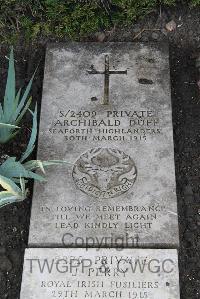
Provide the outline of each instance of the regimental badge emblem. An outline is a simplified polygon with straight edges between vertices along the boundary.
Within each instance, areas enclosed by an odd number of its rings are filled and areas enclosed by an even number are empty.
[[[73,169],[72,175],[75,183],[78,188],[85,193],[92,196],[96,198],[103,199],[115,197],[120,195],[126,192],[134,185],[137,175],[137,170],[134,162],[132,158],[121,150],[108,148],[93,148],[82,154],[79,158],[75,163]]]

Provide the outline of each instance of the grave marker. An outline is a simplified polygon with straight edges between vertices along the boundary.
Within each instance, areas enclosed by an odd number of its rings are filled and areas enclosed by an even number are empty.
[[[173,138],[169,74],[168,51],[167,46],[148,45],[129,43],[110,43],[106,44],[84,43],[73,43],[69,45],[50,45],[47,50],[38,149],[38,160],[61,159],[68,161],[68,164],[48,169],[46,184],[35,183],[30,227],[29,246],[36,247],[114,247],[121,242],[126,247],[141,247],[174,248],[178,246],[178,227],[173,145]],[[109,77],[112,73],[112,78],[109,83]],[[105,71],[102,70],[105,61]]]
[[[94,249],[35,249],[26,249],[21,294],[21,299],[46,299],[63,298],[92,299],[96,298],[135,299],[180,299],[179,288],[178,267],[177,250],[139,249],[124,249],[121,253],[114,249],[102,249],[98,250]]]

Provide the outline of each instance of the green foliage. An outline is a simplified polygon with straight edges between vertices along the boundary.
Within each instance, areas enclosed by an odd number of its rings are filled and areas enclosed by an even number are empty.
[[[102,27],[107,28],[110,24],[108,15],[105,10],[101,8],[97,1],[91,1],[87,3],[69,0],[68,1],[62,0],[44,0],[38,1],[28,0],[2,0],[0,6],[0,29],[4,30],[8,35],[1,36],[5,42],[12,37],[12,40],[17,39],[18,34],[23,33],[27,40],[32,40],[39,37],[47,37],[51,36],[61,38],[68,36],[72,38],[82,36],[95,31]]]
[[[191,6],[195,6],[193,7],[200,5],[200,0],[191,0]]]
[[[123,20],[124,23],[129,24],[133,22],[136,18],[141,17],[151,12],[155,8],[157,4],[157,0],[150,0],[152,1],[146,0],[142,1],[124,0],[112,0],[114,6],[115,4],[116,8],[116,13],[113,14],[113,19],[115,23],[121,22]]]
[[[16,184],[10,179],[0,175],[0,184],[3,188],[5,191],[0,192],[0,207],[2,207],[8,204],[10,204],[16,202],[22,201],[26,198],[28,191],[25,187],[25,183],[24,179],[20,178],[20,187]]]
[[[32,179],[37,180],[41,182],[47,180],[42,176],[33,172],[39,168],[45,174],[44,168],[48,166],[65,163],[65,161],[56,160],[44,161],[36,160],[32,160],[24,162],[31,154],[34,148],[37,135],[37,104],[34,112],[31,112],[33,119],[32,131],[28,145],[26,151],[22,155],[21,160],[17,161],[16,157],[8,157],[0,166],[0,185],[6,190],[0,192],[0,207],[14,202],[21,201],[25,199],[27,195],[27,190],[25,186],[27,179]]]
[[[26,88],[24,93],[21,97],[21,91],[20,89],[16,95],[15,78],[14,57],[12,48],[10,55],[9,62],[8,75],[5,93],[4,101],[2,105],[0,103],[0,143],[5,143],[17,134],[19,128],[17,125],[22,119],[27,109],[32,115],[32,119],[33,119],[31,135],[26,149],[19,160],[19,162],[16,157],[8,157],[0,166],[0,207],[4,206],[11,203],[21,201],[25,199],[28,191],[26,188],[27,179],[32,179],[40,181],[45,181],[44,177],[34,172],[38,167],[44,174],[45,172],[44,167],[63,163],[65,161],[55,160],[45,161],[33,160],[27,161],[27,160],[34,150],[37,136],[37,103],[34,112],[28,109],[31,102],[31,98],[27,99],[32,85],[33,77]]]
[[[200,5],[200,0],[191,0],[187,1],[171,0],[112,0],[111,3],[107,0],[79,1],[67,0],[0,0],[0,40],[3,42],[13,42],[21,35],[25,36],[26,40],[32,40],[46,37],[63,38],[67,37],[78,38],[99,30],[108,28],[114,24],[130,24],[138,18],[142,17],[154,10],[159,8],[160,4],[169,6],[176,5],[176,3],[182,3],[185,5],[195,6]]]
[[[37,105],[36,103],[34,114],[31,110],[30,113],[32,114],[33,120],[32,130],[29,142],[25,152],[23,154],[20,160],[20,162],[22,162],[28,158],[31,154],[33,151],[35,147],[35,143],[37,135]]]
[[[32,78],[27,86],[23,95],[21,95],[21,89],[16,93],[15,78],[15,74],[14,59],[13,50],[12,48],[10,55],[7,81],[5,93],[4,100],[2,104],[0,102],[0,143],[6,143],[18,133],[19,129],[18,125],[29,107],[31,102],[31,97],[29,97],[30,90],[32,85],[33,77]]]
[[[160,4],[165,5],[172,6],[176,5],[176,0],[164,0],[160,2],[162,3]]]

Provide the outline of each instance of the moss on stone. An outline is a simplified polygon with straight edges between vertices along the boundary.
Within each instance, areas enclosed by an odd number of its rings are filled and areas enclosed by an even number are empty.
[[[60,39],[68,37],[75,39],[91,34],[96,31],[107,29],[115,24],[128,25],[132,24],[137,19],[142,17],[159,8],[160,4],[169,6],[176,5],[176,0],[118,0],[112,0],[111,3],[107,0],[98,0],[94,1],[84,0],[77,1],[67,0],[1,0],[0,9],[0,42],[9,43],[13,43],[21,37],[28,41],[32,41],[39,38],[47,38],[51,37]],[[183,3],[191,5],[200,5],[200,0],[192,0],[188,1],[182,1]]]

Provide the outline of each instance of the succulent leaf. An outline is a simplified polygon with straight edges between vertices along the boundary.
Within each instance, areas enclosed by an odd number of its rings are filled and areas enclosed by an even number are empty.
[[[15,137],[19,129],[18,125],[27,111],[31,103],[31,98],[29,95],[33,81],[35,72],[28,84],[23,95],[21,97],[21,88],[17,93],[16,91],[15,72],[14,59],[13,46],[10,53],[8,72],[7,80],[4,99],[3,105],[0,104],[0,143],[6,143],[11,139]]]
[[[0,185],[7,191],[4,191],[0,192],[0,207],[13,203],[17,201],[21,201],[25,199],[27,195],[27,189],[25,189],[25,184],[23,179],[21,177],[21,189],[10,179],[0,175]]]
[[[31,136],[27,147],[26,150],[22,156],[20,160],[20,162],[22,162],[28,158],[33,151],[35,146],[35,143],[37,135],[37,104],[36,104],[34,113],[31,111],[30,111],[33,117],[33,121],[32,128]]]

